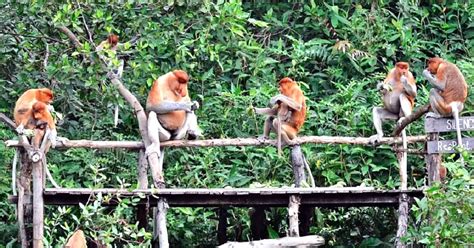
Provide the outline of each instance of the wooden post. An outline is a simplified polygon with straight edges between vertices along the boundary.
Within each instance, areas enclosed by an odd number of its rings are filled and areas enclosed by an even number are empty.
[[[442,155],[439,153],[434,153],[432,154],[427,154],[426,157],[426,162],[428,178],[428,185],[432,185],[433,182],[440,181],[439,168],[440,170]],[[439,133],[429,133],[427,134],[428,138],[428,141],[435,141],[439,140]]]
[[[306,176],[304,170],[305,164],[305,160],[304,155],[299,145],[294,145],[292,149],[291,155],[294,178],[295,187],[301,187],[302,182],[306,181]],[[299,235],[305,235],[309,234],[309,230],[311,225],[312,218],[314,214],[314,207],[306,206],[299,206],[299,213],[297,216],[299,220]],[[308,175],[311,177],[313,175]],[[291,203],[291,198],[290,201]]]
[[[154,233],[154,239],[158,238],[160,248],[168,248],[169,246],[168,236],[166,222],[166,216],[167,210],[169,207],[165,198],[161,197],[160,198],[157,203],[156,216],[156,220],[157,232]]]
[[[32,170],[33,178],[33,248],[43,248],[44,224],[44,209],[43,196],[44,186],[43,188],[44,176],[43,153],[37,150],[30,157],[33,162],[33,172]]]
[[[292,195],[289,199],[288,216],[289,214],[289,236],[292,237],[299,237],[299,223],[298,217],[299,207],[301,200],[300,196]]]
[[[18,222],[19,226],[19,234],[22,248],[30,247],[33,235],[31,229],[28,224],[32,223],[32,207],[31,202],[27,203],[24,202],[26,196],[31,196],[31,188],[32,168],[32,164],[29,159],[27,152],[23,148],[19,148],[20,156],[20,172],[18,175],[18,182],[17,186],[18,192],[17,215]]]
[[[147,170],[148,164],[144,149],[140,149],[139,155],[138,166],[138,189],[147,189],[148,187],[148,183]],[[139,205],[137,208],[137,213],[138,227],[141,228],[145,228],[145,230],[147,226],[148,204],[146,205]]]
[[[252,240],[259,240],[268,238],[267,228],[267,224],[265,212],[265,207],[260,207],[259,205],[258,207],[254,207],[249,209],[250,221],[251,221],[250,225],[251,233]]]
[[[219,219],[217,234],[218,238],[218,244],[220,245],[225,243],[228,241],[227,234],[227,226],[228,212],[228,208],[226,207],[222,207],[218,209]]]
[[[400,201],[398,212],[399,215],[398,220],[398,227],[395,245],[398,248],[402,248],[407,247],[401,242],[401,238],[405,236],[406,234],[408,224],[409,204],[409,198],[407,194],[403,193],[400,196],[399,203]]]
[[[399,198],[398,221],[398,227],[397,234],[395,242],[395,246],[398,248],[403,248],[405,247],[400,240],[406,234],[408,222],[408,213],[409,209],[408,202],[408,197],[405,193],[401,193]],[[408,147],[407,146],[406,131],[404,128],[401,132],[402,136],[402,144],[399,148],[397,154],[397,158],[399,163],[400,185],[400,190],[407,190],[407,151]]]

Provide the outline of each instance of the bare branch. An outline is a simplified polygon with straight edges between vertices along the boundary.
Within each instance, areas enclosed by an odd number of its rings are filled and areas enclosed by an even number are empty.
[[[85,19],[83,12],[83,10],[79,2],[79,1],[76,0],[77,5],[78,7],[81,11],[81,15],[83,22],[85,28],[88,34],[89,40],[92,45],[94,48],[95,51],[95,44],[92,37],[91,33]]]
[[[260,146],[277,145],[277,141],[269,139],[267,140],[262,140],[255,138],[234,138],[230,139],[220,139],[198,140],[179,140],[165,141],[160,143],[160,147],[211,147],[234,146]],[[82,147],[99,149],[120,148],[136,150],[145,148],[143,142],[139,141],[102,141],[80,140],[66,140],[62,141],[59,141],[56,147],[59,148],[77,148]],[[366,137],[349,137],[327,136],[302,136],[294,139],[290,145],[303,144],[339,144],[358,145],[371,146],[370,139]],[[391,138],[393,137],[383,137],[380,143],[389,145],[402,143],[401,137]],[[426,142],[426,136],[407,136],[407,142],[409,143]],[[10,147],[17,147],[20,145],[17,140],[8,140],[4,143]]]
[[[16,128],[16,124],[8,117],[4,114],[2,113],[0,113],[0,121],[4,122],[8,126],[12,129],[15,130]]]
[[[66,43],[60,40],[46,36],[37,35],[33,35],[21,34],[13,32],[9,32],[1,31],[0,34],[9,35],[13,36],[17,41],[18,42],[20,42],[19,37],[24,37],[40,39],[45,39],[59,43],[63,44],[67,44]]]
[[[415,111],[410,115],[403,120],[402,122],[398,123],[397,124],[393,132],[393,136],[398,136],[406,126],[419,118],[430,110],[430,104],[427,104],[423,106],[416,111]]]
[[[71,30],[64,26],[59,26],[58,29],[65,34],[66,34],[69,39],[74,45],[77,48],[81,48],[82,46],[82,45],[79,40],[74,34]]]
[[[45,41],[44,41],[46,48],[45,57],[43,61],[43,68],[45,72],[47,71],[47,67],[49,55],[49,46],[47,42]]]

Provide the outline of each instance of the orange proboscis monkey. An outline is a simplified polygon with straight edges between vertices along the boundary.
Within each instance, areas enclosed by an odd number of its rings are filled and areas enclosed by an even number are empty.
[[[124,66],[124,60],[120,59],[118,62],[118,65],[113,63],[113,62],[116,57],[116,53],[118,49],[121,44],[119,44],[119,36],[113,34],[109,34],[106,40],[102,41],[96,48],[96,51],[99,57],[106,63],[108,67],[112,69],[113,72],[120,80],[122,77]],[[114,127],[117,127],[119,120],[119,105],[116,103],[114,111]],[[109,51],[114,51],[112,52],[105,52],[102,50]]]
[[[68,241],[64,247],[67,248],[87,248],[87,242],[85,238],[84,232],[82,230],[78,230],[73,233],[73,234],[68,240]]]
[[[261,139],[268,139],[271,130],[276,131],[278,143],[277,144],[279,153],[281,153],[281,138],[287,144],[296,137],[304,122],[306,117],[306,107],[305,98],[302,91],[296,82],[290,78],[286,77],[279,81],[279,94],[271,98],[269,108],[255,108],[255,112],[258,114],[267,115],[264,126],[264,134],[258,138]]]
[[[394,68],[390,70],[385,79],[385,80],[377,85],[377,89],[381,90],[383,101],[383,107],[373,107],[373,123],[377,132],[377,134],[370,137],[371,143],[379,143],[382,137],[383,137],[382,122],[386,120],[398,120],[411,114],[414,106],[414,100],[417,95],[417,89],[413,75],[409,70],[409,64],[405,62],[397,62]]]
[[[197,118],[194,112],[199,106],[198,102],[191,100],[188,93],[188,88],[189,76],[185,71],[179,70],[174,70],[159,77],[154,83],[149,93],[147,100],[146,107],[149,117],[148,132],[152,145],[147,150],[148,154],[150,151],[159,152],[159,142],[169,140],[177,140],[186,138],[191,139],[195,139],[202,135],[197,122]],[[156,126],[159,130],[153,130]]]
[[[430,108],[432,112],[427,113],[427,117],[435,118],[450,117],[454,117],[456,123],[457,139],[458,146],[462,146],[462,139],[459,122],[460,112],[463,110],[464,104],[467,98],[468,86],[459,68],[454,64],[437,57],[433,57],[428,60],[427,67],[423,72],[423,76],[435,87],[430,90]],[[461,155],[461,163],[464,164],[463,158]]]
[[[50,129],[51,133],[48,138],[53,146],[55,147],[57,135],[55,122],[51,114],[49,109],[54,97],[53,92],[47,88],[41,88],[39,89],[30,89],[23,93],[19,98],[16,103],[14,111],[14,119],[17,126],[17,132],[22,135],[25,131],[25,129],[32,130],[37,130],[32,142],[35,148],[39,148],[40,143],[43,137],[45,126],[46,126]]]

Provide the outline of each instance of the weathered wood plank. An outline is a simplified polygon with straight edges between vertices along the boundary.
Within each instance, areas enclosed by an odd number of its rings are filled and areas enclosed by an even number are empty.
[[[45,204],[52,205],[64,204],[65,205],[74,205],[90,201],[90,197],[99,193],[106,194],[117,195],[122,198],[127,197],[135,197],[154,194],[154,197],[143,197],[138,204],[155,204],[161,198],[166,197],[170,207],[201,207],[237,206],[241,207],[254,206],[264,206],[287,207],[289,202],[289,195],[299,195],[301,198],[301,205],[312,206],[330,207],[339,206],[398,206],[398,200],[401,193],[405,193],[410,197],[422,197],[423,193],[421,189],[417,190],[368,190],[363,191],[343,190],[343,188],[331,188],[331,193],[327,193],[329,188],[323,188],[323,190],[316,188],[288,188],[282,189],[281,194],[267,194],[275,191],[277,189],[258,189],[261,194],[238,194],[238,192],[244,192],[249,189],[179,189],[145,190],[133,190],[135,191],[100,189],[93,190],[81,189],[69,189],[76,193],[81,191],[82,194],[71,195],[67,189],[46,189],[43,195]],[[226,191],[233,190],[235,194],[229,195],[224,194],[225,192],[214,194],[215,192]],[[207,190],[211,194],[197,194],[201,190]],[[118,202],[114,200],[103,204],[114,205]],[[12,202],[16,203],[17,197],[10,197]]]
[[[425,132],[427,133],[444,132],[449,132],[456,131],[456,123],[454,119],[450,118],[426,118],[425,121]],[[474,130],[474,116],[470,116],[468,117],[460,117],[460,127],[461,131],[465,131]]]
[[[428,154],[441,153],[454,153],[456,152],[454,148],[459,144],[456,140],[441,140],[439,141],[428,141],[427,144],[427,150]],[[474,148],[474,138],[463,138],[462,141],[462,146],[466,151],[471,152]]]
[[[243,242],[229,242],[219,246],[219,248],[248,248],[257,247],[261,248],[280,247],[301,247],[299,246],[307,247],[305,246],[316,247],[321,246],[325,244],[325,241],[323,237],[315,235],[299,237],[287,237],[276,239],[266,239],[257,241]]]

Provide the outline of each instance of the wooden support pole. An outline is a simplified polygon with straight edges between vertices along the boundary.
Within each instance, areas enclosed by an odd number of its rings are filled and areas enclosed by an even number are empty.
[[[288,213],[289,217],[289,236],[292,237],[299,237],[299,221],[298,217],[299,207],[301,200],[300,196],[292,195],[289,199]]]
[[[227,234],[227,230],[228,224],[227,226],[228,212],[228,208],[226,207],[222,207],[218,209],[219,220],[217,234],[218,240],[218,244],[220,245],[226,243],[228,240]]]
[[[33,155],[32,159],[33,163],[33,172],[32,170],[33,178],[33,248],[43,248],[44,224],[44,205],[43,201],[44,181],[44,171],[43,158],[44,154],[39,151],[35,151],[38,153]],[[37,160],[34,158],[40,158]]]
[[[409,198],[407,194],[406,193],[402,193],[401,192],[399,201],[400,201],[398,212],[399,216],[398,217],[398,227],[395,245],[398,248],[402,248],[407,247],[401,242],[401,238],[405,236],[407,231],[408,224],[409,204]]]
[[[267,223],[265,211],[265,207],[257,206],[256,206],[249,209],[250,221],[251,221],[250,225],[251,233],[252,240],[259,240],[268,238],[267,227]]]
[[[294,176],[294,181],[295,187],[301,187],[302,183],[306,181],[306,176],[304,170],[306,162],[304,155],[300,146],[296,145],[292,147],[291,157],[292,161],[292,165]],[[298,233],[301,235],[305,235],[309,234],[309,231],[314,213],[314,207],[308,206],[299,206],[299,214],[297,215],[299,222],[299,228]],[[312,174],[307,176],[312,179]],[[312,182],[314,185],[314,178]],[[311,172],[308,170],[308,174]]]
[[[431,154],[427,154],[426,156],[426,160],[428,179],[428,185],[432,185],[433,182],[440,181],[440,176],[439,171],[441,164],[442,155],[438,153],[435,153]],[[427,133],[428,141],[435,141],[439,140],[439,133]]]
[[[155,216],[156,228],[154,233],[154,237],[155,243],[156,245],[156,240],[158,240],[159,246],[161,248],[168,248],[169,246],[168,235],[166,223],[166,216],[167,210],[169,207],[167,202],[165,198],[161,197],[158,201]]]
[[[147,170],[148,164],[144,149],[141,149],[139,153],[138,166],[138,189],[140,189],[144,190],[148,188],[148,183]],[[146,228],[147,227],[148,205],[141,205],[137,206],[137,213],[138,227],[141,228]]]

